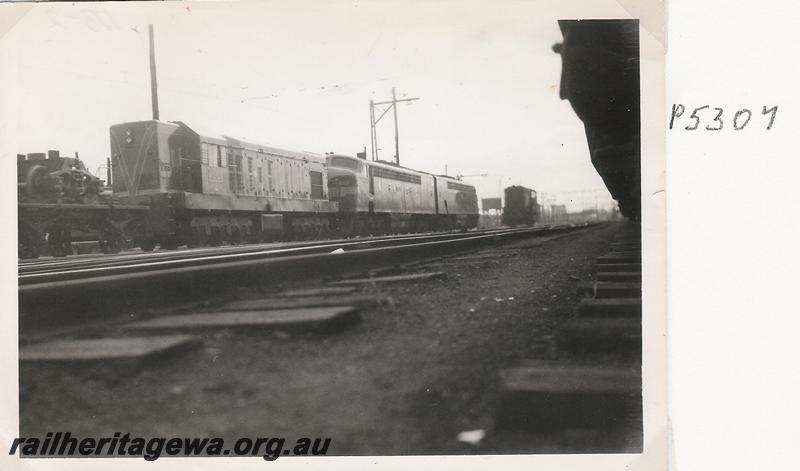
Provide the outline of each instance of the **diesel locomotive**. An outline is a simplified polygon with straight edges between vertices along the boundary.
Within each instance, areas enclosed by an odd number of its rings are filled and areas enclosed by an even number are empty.
[[[505,189],[505,203],[502,214],[502,223],[510,226],[521,225],[533,225],[539,220],[540,212],[536,191],[522,186],[511,186]]]
[[[114,194],[126,199],[129,205],[141,204],[150,207],[141,227],[131,228],[130,234],[145,251],[151,250],[158,244],[171,250],[180,245],[213,245],[223,243],[252,242],[285,238],[310,238],[327,234],[330,227],[330,215],[336,213],[337,205],[329,200],[325,157],[313,153],[291,151],[247,142],[221,135],[200,134],[182,122],[142,121],[115,125],[110,128]]]
[[[328,156],[328,184],[331,200],[338,203],[339,211],[334,219],[336,231],[345,234],[382,234],[392,232],[419,232],[438,230],[466,229],[476,227],[478,220],[477,195],[474,187],[447,176],[425,173],[382,161],[373,161],[335,154]]]
[[[293,151],[247,142],[226,136],[198,132],[184,123],[150,120],[113,125],[110,129],[113,192],[130,206],[148,206],[146,216],[129,225],[127,232],[143,250],[150,251],[157,245],[171,250],[183,244],[188,246],[261,241],[422,231],[438,229],[467,229],[477,226],[478,212],[475,188],[451,177],[428,174],[388,163],[341,155],[324,155]]]

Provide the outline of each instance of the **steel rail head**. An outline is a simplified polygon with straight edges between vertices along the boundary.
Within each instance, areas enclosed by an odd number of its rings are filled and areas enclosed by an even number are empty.
[[[333,248],[343,248],[347,250],[358,250],[372,246],[389,246],[408,241],[447,240],[477,234],[499,234],[518,231],[533,232],[547,230],[536,226],[535,228],[497,229],[459,233],[440,233],[403,235],[364,239],[343,239],[328,241],[293,243],[277,246],[273,244],[248,247],[240,247],[222,250],[206,250],[178,253],[165,253],[160,256],[153,254],[143,254],[95,258],[85,261],[68,261],[50,264],[36,264],[31,267],[20,267],[18,272],[20,285],[68,279],[88,278],[95,276],[105,276],[132,271],[140,271],[198,264],[220,263],[228,260],[259,258],[268,258],[296,253],[318,252],[323,253]]]

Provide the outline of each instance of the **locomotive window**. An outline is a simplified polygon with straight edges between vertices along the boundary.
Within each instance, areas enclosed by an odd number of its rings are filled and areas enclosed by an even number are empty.
[[[287,187],[292,195],[295,193],[295,173],[293,168],[293,164],[291,161],[287,161],[287,166],[286,170],[288,178],[287,183]]]
[[[362,167],[362,163],[357,160],[349,158],[343,157],[332,157],[330,160],[330,165],[339,167],[352,169],[357,171],[361,171]]]
[[[290,170],[286,164],[284,167],[283,165],[284,186],[284,191],[289,192],[290,190],[290,178],[289,174]],[[281,163],[283,164],[282,160]]]
[[[373,167],[373,177],[378,178],[390,179],[403,182],[421,185],[421,176],[397,171],[392,169],[387,169],[375,166],[377,167]]]
[[[460,191],[469,192],[473,192],[475,191],[474,187],[467,185],[448,181],[447,184],[447,188],[450,189]]]
[[[202,162],[212,167],[224,167],[226,164],[225,153],[218,144],[202,143],[201,146]]]
[[[201,163],[206,165],[210,165],[209,160],[209,153],[208,144],[206,143],[201,143]]]
[[[267,162],[267,166],[268,186],[269,192],[274,192],[273,170],[273,164],[272,160],[268,160]]]
[[[222,152],[220,146],[215,145],[216,150],[217,160],[218,167],[225,167],[226,165],[225,158],[226,154]]]
[[[352,175],[343,175],[341,176],[337,176],[329,179],[328,183],[330,187],[351,187],[356,186],[356,178]]]
[[[221,167],[219,148],[217,145],[212,144],[208,144],[209,158],[209,162],[211,166]]]
[[[323,179],[322,172],[310,171],[309,173],[310,177],[311,193],[311,199],[323,199]]]

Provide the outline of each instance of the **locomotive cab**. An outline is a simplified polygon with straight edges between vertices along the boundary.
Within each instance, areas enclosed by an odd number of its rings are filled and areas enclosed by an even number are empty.
[[[327,159],[328,169],[328,187],[330,200],[338,203],[340,213],[372,212],[374,188],[371,187],[371,180],[368,174],[369,168],[363,159],[341,155],[329,155]]]
[[[110,133],[111,140],[113,184],[114,193],[137,202],[149,202],[148,196],[173,191],[202,191],[200,168],[201,164],[199,145],[193,132],[179,123],[155,121],[140,121],[111,126]]]

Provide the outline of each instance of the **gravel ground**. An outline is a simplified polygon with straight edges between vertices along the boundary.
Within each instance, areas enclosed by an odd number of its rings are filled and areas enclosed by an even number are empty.
[[[241,332],[223,331],[205,334],[205,347],[155,363],[139,370],[122,368],[62,369],[21,366],[21,436],[43,436],[48,431],[71,431],[73,435],[109,436],[118,431],[144,437],[219,436],[232,440],[239,437],[332,437],[330,454],[424,454],[567,451],[574,442],[586,442],[587,437],[539,437],[533,441],[515,436],[503,441],[489,439],[477,448],[456,441],[459,431],[483,429],[491,432],[498,398],[498,371],[524,358],[558,358],[551,341],[556,327],[574,314],[576,278],[591,279],[594,258],[601,254],[619,225],[608,224],[546,238],[532,238],[489,248],[490,259],[435,262],[419,270],[447,271],[448,279],[364,288],[364,292],[385,298],[382,306],[362,311],[362,323],[335,333]],[[119,327],[108,334],[125,335]],[[254,297],[245,291],[239,297]]]

